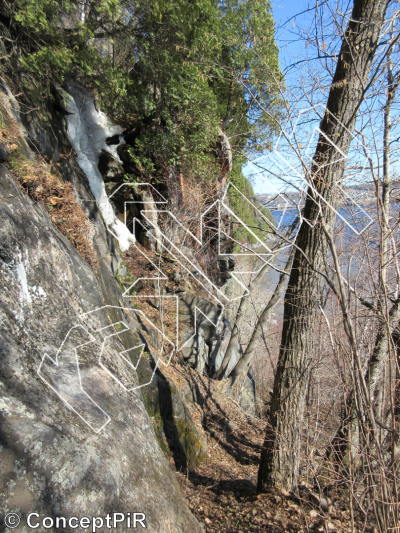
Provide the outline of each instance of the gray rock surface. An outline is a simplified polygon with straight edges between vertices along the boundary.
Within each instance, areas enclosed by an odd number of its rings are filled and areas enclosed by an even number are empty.
[[[42,516],[104,516],[109,512],[144,512],[149,531],[162,532],[202,531],[193,516],[159,447],[139,390],[127,391],[99,364],[96,349],[78,351],[83,389],[111,419],[100,433],[95,433],[37,374],[45,352],[54,359],[65,337],[73,325],[82,324],[81,314],[103,306],[108,300],[93,272],[72,246],[54,227],[41,206],[35,204],[23,195],[4,166],[0,166],[0,226],[1,230],[0,269],[1,370],[0,379],[1,397],[0,512],[18,511],[24,516],[34,510]],[[125,347],[119,338],[106,350],[105,366],[127,384],[138,384],[136,373],[118,354]],[[97,313],[92,321],[98,328],[110,325],[116,319],[106,309]],[[77,381],[69,384],[68,394],[79,410],[81,398],[77,397]],[[62,376],[74,377],[74,370],[67,366],[59,374],[53,373],[54,384]],[[133,318],[122,311],[119,318],[138,332]],[[120,531],[128,530],[121,524]],[[93,421],[99,413],[93,412]]]
[[[211,354],[218,352],[222,337],[225,325],[220,309],[210,302],[192,293],[184,293],[180,296],[179,307],[181,330],[181,342],[186,345],[181,351],[182,356],[187,363],[189,365],[202,375],[205,371],[205,368],[210,366],[213,355]]]
[[[186,339],[191,339],[181,351],[183,360],[200,374],[212,374],[219,369],[229,342],[231,326],[228,320],[221,315],[221,310],[207,300],[188,292],[180,295],[179,300],[179,306],[182,334],[182,344]],[[255,414],[256,398],[255,378],[251,366],[240,384],[236,398],[241,407],[250,414]],[[227,369],[228,376],[242,355],[241,346],[237,344],[234,348]],[[195,326],[195,315],[196,317],[196,329]]]
[[[243,410],[250,414],[254,416],[256,412],[256,387],[254,371],[251,365],[243,379],[239,382],[238,386],[238,390],[235,396],[236,400]]]
[[[0,314],[1,356],[0,386],[2,390],[0,448],[0,514],[15,510],[24,514],[33,509],[44,516],[103,515],[114,511],[145,512],[149,532],[201,531],[201,527],[192,515],[161,450],[166,438],[178,468],[193,467],[207,453],[207,443],[201,430],[193,421],[190,411],[198,399],[181,396],[182,392],[159,371],[149,385],[129,392],[125,390],[150,382],[158,353],[137,360],[141,350],[134,349],[151,337],[156,347],[154,332],[143,327],[133,311],[123,311],[133,303],[124,299],[117,281],[127,277],[126,267],[111,235],[107,230],[86,178],[76,163],[66,132],[64,115],[45,101],[39,110],[21,114],[20,106],[3,82],[0,90],[5,90],[14,117],[24,130],[27,142],[21,142],[25,157],[32,159],[33,155],[29,147],[56,163],[65,181],[72,182],[84,212],[93,225],[93,245],[100,263],[96,275],[70,244],[54,227],[45,210],[22,195],[3,166],[0,175],[0,281],[2,293]],[[221,311],[210,302],[184,292],[180,297],[188,323],[187,335],[192,335],[194,311],[197,306],[206,317],[199,316],[197,333],[186,349],[186,362],[202,373],[208,373],[217,364],[229,336],[229,324],[223,318],[215,325]],[[61,371],[47,358],[40,377],[37,373],[45,353],[55,360],[57,351],[72,326],[82,323],[82,314],[103,307],[82,324],[92,332],[113,324],[127,324],[131,331],[116,334],[100,362],[90,348],[100,351],[104,335],[95,335],[97,343],[78,349],[78,356],[83,388],[76,379],[76,357],[73,349]],[[106,155],[100,165],[109,195],[120,186],[124,168]],[[139,190],[134,199],[140,202],[129,205],[130,216],[140,216],[139,207],[155,211],[154,197]],[[142,243],[155,250],[157,243],[150,230],[144,227]],[[123,191],[113,199],[115,212],[121,215],[126,197]],[[190,249],[185,247],[184,251],[195,266],[192,273],[196,277],[201,268]],[[118,355],[123,350],[130,350],[130,362],[137,367],[136,371]],[[97,434],[80,418],[79,413],[97,430],[107,421],[106,427]],[[88,341],[83,330],[76,334],[81,343]],[[157,213],[150,222],[157,228]],[[48,383],[69,403],[69,408]],[[95,400],[96,405],[87,400],[86,393]],[[245,394],[246,406],[251,395]]]
[[[128,300],[124,299],[115,275],[126,275],[125,266],[113,240],[106,228],[85,177],[70,156],[61,158],[59,154],[71,153],[62,116],[45,105],[39,110],[28,114],[20,113],[19,106],[1,79],[1,90],[7,95],[8,111],[21,125],[20,151],[28,160],[34,157],[27,144],[57,162],[65,180],[72,182],[83,209],[93,226],[93,246],[99,260],[98,269],[94,272],[65,237],[60,234],[41,205],[33,202],[24,195],[4,166],[0,165],[0,462],[0,517],[13,510],[21,514],[21,525],[13,531],[27,531],[26,514],[36,512],[42,516],[103,516],[115,512],[144,512],[149,532],[203,531],[191,513],[174,476],[160,448],[144,403],[145,389],[134,388],[152,379],[151,356],[138,357],[141,351],[134,348],[146,342],[147,333],[141,326]],[[107,334],[114,335],[101,353]],[[119,354],[125,350],[131,350],[124,360]],[[118,526],[119,531],[127,530],[126,523]],[[0,519],[0,531],[7,530]],[[73,350],[89,340],[94,342]]]

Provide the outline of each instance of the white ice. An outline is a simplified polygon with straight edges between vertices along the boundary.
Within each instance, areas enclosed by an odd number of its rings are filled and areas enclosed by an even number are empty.
[[[122,222],[116,217],[111,204],[107,196],[103,179],[98,167],[99,156],[102,150],[110,152],[120,162],[116,149],[118,145],[108,146],[105,140],[109,137],[122,134],[122,127],[112,124],[105,114],[95,108],[93,96],[72,82],[67,85],[68,92],[62,91],[66,111],[71,114],[66,115],[67,125],[67,135],[77,155],[77,162],[86,175],[92,192],[96,200],[104,220],[110,230],[118,240],[121,251],[126,251],[135,240],[134,236]],[[121,135],[120,138],[120,144],[124,142]]]
[[[24,302],[31,304],[31,298],[28,287],[26,271],[24,265],[22,261],[21,255],[19,255],[20,261],[15,266],[15,270],[16,276],[21,287],[20,300],[22,306]]]

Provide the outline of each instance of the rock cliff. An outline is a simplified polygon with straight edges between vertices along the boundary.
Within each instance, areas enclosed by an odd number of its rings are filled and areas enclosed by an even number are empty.
[[[23,189],[5,165],[0,164],[0,199],[1,371],[0,375],[1,451],[0,455],[1,515],[16,511],[22,515],[21,527],[28,513],[35,512],[42,516],[104,516],[113,512],[140,512],[145,514],[147,529],[156,532],[202,531],[200,525],[192,515],[161,449],[143,399],[151,394],[137,387],[150,381],[154,371],[150,349],[138,360],[139,347],[147,344],[148,333],[140,323],[129,300],[125,299],[115,275],[124,271],[122,257],[104,223],[85,176],[73,160],[61,157],[71,150],[66,134],[63,117],[44,109],[28,115],[19,114],[18,105],[3,81],[1,114],[8,131],[13,127],[15,136],[11,155],[5,152],[2,157],[17,173],[37,157],[28,146],[57,163],[66,180],[73,183],[80,206],[90,221],[93,263],[93,269],[55,225],[51,211],[24,193],[29,190],[26,174]],[[128,530],[126,524],[120,524],[120,531]]]
[[[153,298],[142,296],[147,281],[136,283],[138,279],[156,279],[144,271],[146,259],[141,250],[165,263],[177,261],[166,255],[158,227],[157,205],[165,200],[154,188],[139,186],[124,190],[123,174],[132,162],[129,144],[125,144],[121,129],[109,123],[107,118],[95,107],[92,97],[71,83],[52,100],[44,101],[37,110],[17,101],[9,87],[13,82],[0,79],[1,142],[0,147],[0,208],[1,358],[1,490],[0,512],[19,512],[24,519],[30,511],[45,516],[104,516],[113,512],[144,512],[148,529],[155,532],[202,531],[200,526],[190,512],[169,465],[168,457],[177,469],[192,469],[207,455],[207,444],[202,428],[201,403],[194,388],[182,389],[163,373],[164,336],[144,317],[143,306],[160,310],[160,298],[177,297],[180,320],[180,362],[202,374],[211,375],[220,365],[231,329],[220,308],[199,288],[205,275],[189,246],[179,245],[188,259],[187,269],[167,268],[166,285],[161,291],[156,281],[147,282],[160,296]],[[249,412],[254,412],[254,379],[248,374],[240,401]],[[225,256],[219,268],[222,284],[234,266],[233,259]],[[137,217],[136,229],[128,233],[125,223],[128,217]],[[126,250],[136,242],[136,272],[132,253]],[[231,367],[241,355],[239,347],[232,356]]]

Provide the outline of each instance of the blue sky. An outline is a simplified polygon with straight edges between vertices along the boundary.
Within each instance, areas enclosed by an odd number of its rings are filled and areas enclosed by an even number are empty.
[[[289,66],[304,58],[306,54],[305,43],[299,39],[299,31],[301,28],[306,29],[309,25],[311,16],[310,12],[302,14],[298,14],[306,10],[312,5],[309,2],[296,0],[274,0],[272,3],[274,19],[276,23],[276,41],[280,51],[279,55],[281,68],[285,73],[286,86],[289,87],[297,82],[297,76],[298,72],[297,68],[284,70]],[[269,177],[267,181],[258,176],[252,180],[255,193],[275,193],[274,186],[278,189],[282,185],[280,181]],[[251,165],[246,165],[243,170],[244,174],[249,178],[253,171]]]
[[[296,85],[299,80],[299,69],[295,66],[287,68],[306,58],[307,53],[305,40],[300,37],[301,30],[306,30],[309,26],[314,14],[313,7],[316,5],[307,1],[291,0],[273,0],[272,4],[274,17],[276,25],[276,41],[280,51],[280,66],[285,75],[286,87],[289,88]],[[252,181],[254,189],[257,194],[264,193],[274,193],[282,187],[282,182],[270,176],[266,180],[267,174],[263,173],[264,179],[257,175]],[[245,175],[250,177],[253,172],[254,167],[247,165],[242,169]],[[297,164],[292,160],[293,165]]]
[[[314,30],[315,0],[271,0],[276,28],[276,41],[280,51],[280,65],[285,78],[288,100],[292,104],[297,94],[298,99],[295,107],[291,107],[292,121],[295,122],[299,112],[306,119],[299,122],[295,131],[297,143],[306,147],[300,151],[308,158],[313,155],[317,136],[311,134],[319,124],[320,118],[323,114],[335,64],[334,56],[339,50],[341,37],[338,33],[327,1],[320,4],[320,9],[324,8],[324,19],[320,26],[317,24],[319,37],[323,34],[323,44],[318,43],[321,54],[326,53],[328,70],[324,70],[322,62],[313,60],[317,57],[317,43],[311,40],[313,36],[309,34],[310,40],[307,44],[305,37],[308,27]],[[382,125],[383,115],[382,110],[385,92],[381,86],[378,93],[371,92],[361,107],[356,127],[365,135],[363,139],[359,133],[355,134],[348,156],[349,167],[363,168],[365,157],[361,144],[366,145],[379,177],[382,151]],[[256,194],[275,193],[282,190],[283,186],[288,187],[282,181],[272,176],[268,171],[278,174],[289,182],[302,182],[302,173],[294,167],[301,165],[293,149],[281,142],[278,151],[284,156],[282,160],[274,153],[264,155],[261,165],[267,170],[263,171],[258,169],[259,174],[251,181]],[[399,137],[400,125],[400,107],[397,103],[392,110],[392,119],[393,123],[392,138]],[[400,158],[396,157],[399,144],[394,144],[392,150],[391,174],[400,176]],[[347,174],[347,185],[354,183],[361,179],[370,181],[371,177],[360,171],[353,174]],[[249,164],[242,169],[245,175],[250,178],[253,170]],[[342,9],[350,10],[353,2],[344,0]],[[394,67],[398,70],[398,48],[393,59]],[[318,114],[314,112],[312,105],[320,103]],[[337,25],[347,26],[344,19]],[[288,133],[292,135],[292,129],[288,128]],[[306,86],[306,92],[301,91]]]

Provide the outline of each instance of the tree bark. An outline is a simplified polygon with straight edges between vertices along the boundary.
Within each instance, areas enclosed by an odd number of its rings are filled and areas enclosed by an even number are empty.
[[[381,270],[380,277],[380,307],[382,318],[373,353],[368,364],[368,369],[366,377],[366,382],[369,388],[370,400],[374,403],[374,408],[378,413],[382,397],[382,387],[377,386],[381,381],[384,369],[389,353],[389,345],[392,333],[397,326],[400,316],[399,302],[395,302],[389,312],[386,306],[389,302],[387,291],[387,267],[390,257],[390,248],[389,244],[392,234],[389,223],[390,211],[390,187],[391,183],[390,166],[390,138],[392,126],[391,115],[392,107],[400,81],[400,77],[396,80],[393,73],[391,50],[389,50],[387,61],[387,95],[384,110],[383,155],[383,172],[381,206],[382,213],[381,228],[380,263]]]
[[[393,455],[396,456],[396,450],[398,443],[399,439],[400,417],[400,333],[397,331],[393,338],[396,348],[396,370],[394,394],[394,398],[395,402],[394,407],[394,427],[396,431],[393,437]]]
[[[281,347],[271,402],[270,423],[267,431],[258,474],[258,492],[269,486],[279,486],[289,490],[295,488],[298,482],[301,441],[306,391],[309,378],[313,348],[313,336],[321,293],[321,277],[319,273],[323,266],[323,255],[326,242],[322,225],[317,221],[318,211],[315,201],[321,204],[321,214],[328,229],[332,228],[336,215],[327,202],[335,208],[338,203],[338,183],[342,177],[346,162],[341,158],[335,157],[338,149],[347,156],[358,111],[362,102],[373,58],[376,51],[389,0],[355,0],[351,18],[345,33],[328,99],[325,115],[320,124],[321,131],[312,164],[311,175],[312,187],[309,187],[304,213],[305,218],[315,223],[313,227],[303,222],[296,240],[296,251],[285,297],[284,318]],[[318,192],[322,200],[315,196],[314,190]]]

